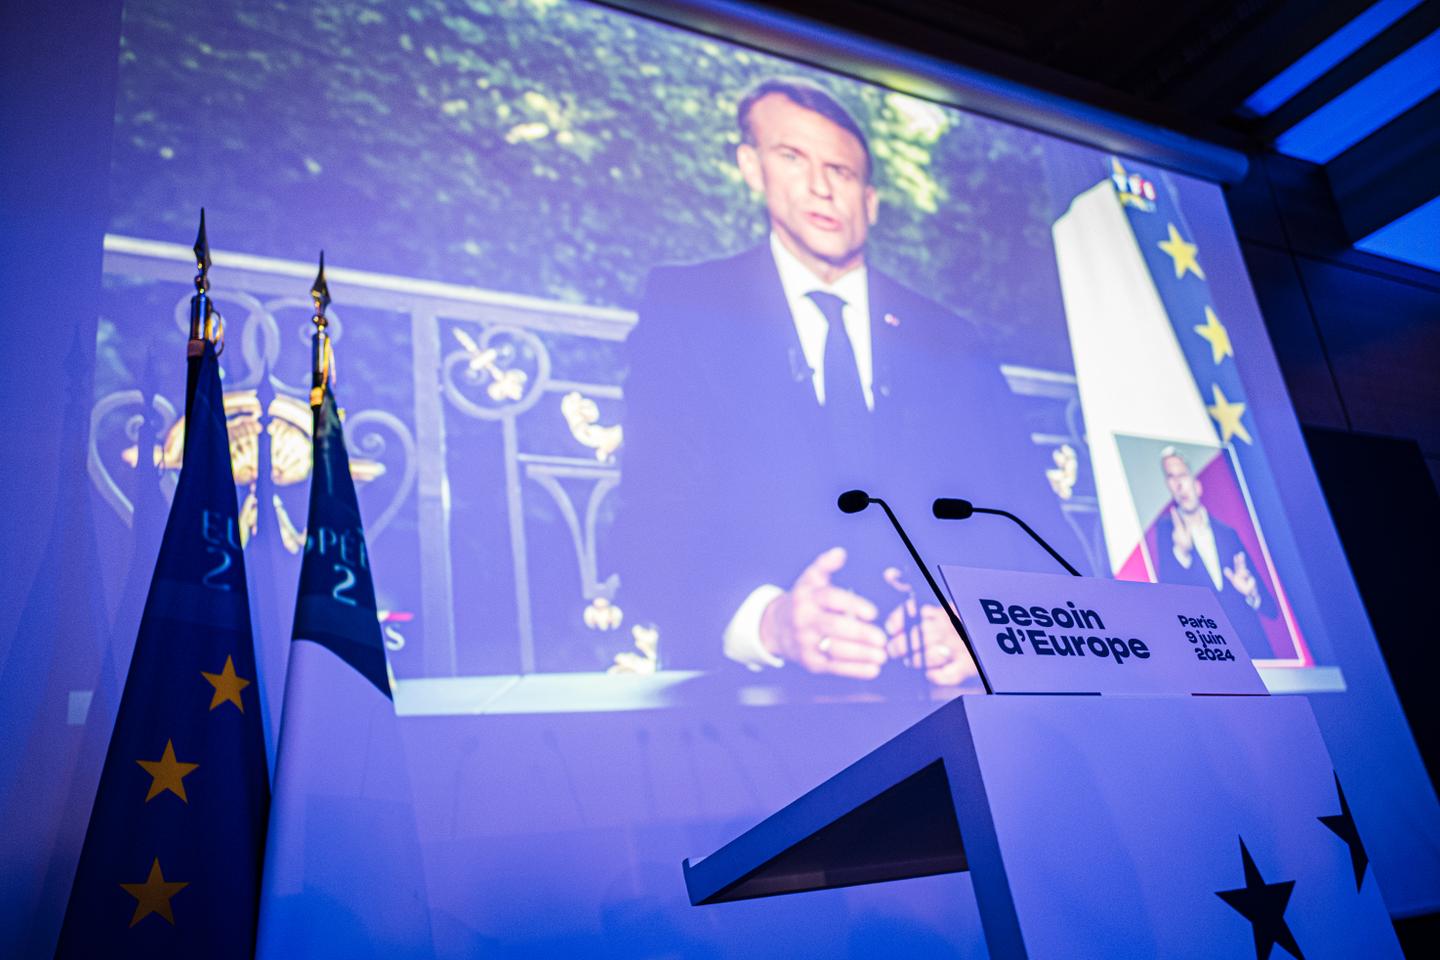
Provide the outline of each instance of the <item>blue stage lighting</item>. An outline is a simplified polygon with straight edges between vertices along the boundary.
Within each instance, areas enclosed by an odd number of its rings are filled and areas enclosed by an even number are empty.
[[[1268,116],[1326,73],[1420,4],[1420,0],[1379,0],[1301,57],[1257,90],[1242,104],[1242,113],[1258,117]]]
[[[1357,249],[1424,267],[1430,270],[1440,272],[1440,246],[1435,241],[1440,235],[1440,197],[1435,197],[1354,244]]]
[[[1432,33],[1276,138],[1276,150],[1287,155],[1318,163],[1326,163],[1421,101],[1440,88],[1440,30]]]

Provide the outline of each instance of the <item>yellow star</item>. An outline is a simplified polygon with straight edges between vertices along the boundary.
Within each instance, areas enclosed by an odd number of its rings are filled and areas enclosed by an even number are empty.
[[[238,677],[235,672],[232,657],[228,656],[221,672],[217,674],[202,671],[202,676],[215,688],[209,709],[213,711],[216,707],[225,702],[232,702],[243,714],[243,704],[240,693],[252,681]]]
[[[146,799],[146,803],[168,789],[183,801],[188,803],[183,782],[183,778],[198,768],[199,764],[179,762],[176,758],[171,740],[167,739],[167,743],[161,759],[157,761],[136,760],[136,762],[153,778]]]
[[[1207,406],[1207,410],[1220,427],[1222,434],[1221,443],[1228,443],[1232,438],[1237,436],[1247,443],[1253,443],[1252,439],[1241,420],[1246,408],[1246,403],[1229,403],[1217,383],[1212,386],[1215,403]]]
[[[1206,324],[1193,326],[1193,330],[1199,335],[1210,343],[1214,363],[1218,364],[1226,357],[1234,357],[1233,348],[1229,337],[1227,328],[1219,321],[1218,317],[1208,305],[1205,309]]]
[[[188,882],[165,882],[157,857],[153,862],[147,880],[142,883],[124,883],[118,884],[138,901],[130,924],[131,928],[151,913],[157,913],[173,926],[175,922],[169,900],[182,889],[189,885]]]
[[[1183,240],[1173,224],[1168,224],[1169,240],[1158,242],[1158,246],[1173,259],[1176,279],[1181,279],[1187,271],[1193,272],[1199,279],[1205,279],[1205,275],[1197,260],[1198,247]]]

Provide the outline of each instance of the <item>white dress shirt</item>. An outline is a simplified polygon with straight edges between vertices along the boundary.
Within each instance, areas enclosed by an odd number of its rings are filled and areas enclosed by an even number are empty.
[[[1186,524],[1191,536],[1195,554],[1199,555],[1209,577],[1217,592],[1223,589],[1222,564],[1208,512],[1202,505],[1199,509],[1200,515],[1200,524],[1196,526]],[[1193,561],[1193,555],[1183,555],[1178,548],[1173,548],[1174,557],[1187,570]],[[1256,591],[1244,596],[1247,605],[1258,610],[1262,602],[1259,593]],[[1230,563],[1236,562],[1230,557]]]
[[[871,341],[867,270],[863,264],[828,285],[819,280],[772,232],[770,245],[805,360],[812,372],[812,380],[817,400],[822,407],[825,403],[824,350],[829,324],[821,309],[808,295],[819,290],[840,297],[845,303],[842,314],[846,332],[856,359],[857,370],[867,408],[873,411],[873,361]]]
[[[823,407],[825,403],[824,352],[829,322],[809,294],[819,290],[840,297],[844,302],[842,318],[856,360],[857,370],[867,409],[874,411],[873,356],[871,344],[867,270],[863,265],[848,272],[832,284],[822,283],[771,231],[770,245],[806,364],[809,368],[817,403]],[[764,648],[760,638],[761,619],[767,606],[785,592],[783,587],[766,583],[751,592],[733,615],[723,633],[723,651],[726,657],[757,671],[766,667],[783,667],[785,662]]]
[[[1221,590],[1223,582],[1217,546],[1207,511],[1202,505],[1199,511],[1201,522],[1197,525],[1191,525],[1182,514],[1181,519],[1190,534],[1194,548],[1193,553],[1198,553],[1212,583],[1217,591]],[[1193,555],[1184,554],[1177,548],[1173,548],[1175,558],[1187,570],[1193,561]]]

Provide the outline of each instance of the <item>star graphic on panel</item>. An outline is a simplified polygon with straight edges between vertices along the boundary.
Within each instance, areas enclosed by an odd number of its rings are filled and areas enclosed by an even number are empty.
[[[1341,809],[1341,814],[1324,816],[1316,818],[1346,843],[1349,848],[1356,884],[1357,893],[1361,888],[1368,863],[1368,857],[1336,773],[1335,781]]]
[[[1205,279],[1205,275],[1197,260],[1198,247],[1194,244],[1186,242],[1181,236],[1173,224],[1168,224],[1169,239],[1158,243],[1159,247],[1173,259],[1176,279],[1180,279],[1188,272],[1192,272],[1200,279]]]
[[[1295,885],[1294,880],[1266,884],[1245,845],[1242,836],[1240,843],[1245,879],[1245,887],[1219,892],[1215,894],[1246,918],[1252,925],[1257,960],[1267,960],[1273,947],[1277,943],[1298,960],[1303,960],[1303,956],[1283,916]]]
[[[1222,434],[1221,443],[1228,443],[1234,437],[1238,437],[1247,443],[1253,443],[1252,439],[1241,420],[1246,410],[1246,404],[1239,402],[1231,403],[1224,395],[1218,384],[1212,384],[1213,397],[1215,401],[1213,405],[1207,405],[1206,409],[1219,425]]]
[[[202,671],[202,675],[214,688],[209,710],[213,710],[224,702],[231,702],[243,713],[243,703],[240,695],[242,690],[249,685],[252,681],[239,677],[235,672],[232,658],[228,654],[221,672],[217,674]]]
[[[172,741],[168,739],[161,759],[157,761],[138,760],[136,761],[153,779],[146,797],[146,803],[168,789],[183,801],[188,802],[183,783],[183,778],[198,768],[198,764],[181,762],[176,759]]]
[[[1229,336],[1227,328],[1220,322],[1218,317],[1208,305],[1205,309],[1206,323],[1202,325],[1195,325],[1192,330],[1210,343],[1214,363],[1219,364],[1225,358],[1234,356],[1233,349]]]
[[[153,862],[147,879],[142,883],[124,883],[118,884],[138,901],[130,925],[134,926],[151,913],[157,913],[173,926],[175,922],[170,902],[171,897],[190,884],[186,882],[165,881],[157,857]]]

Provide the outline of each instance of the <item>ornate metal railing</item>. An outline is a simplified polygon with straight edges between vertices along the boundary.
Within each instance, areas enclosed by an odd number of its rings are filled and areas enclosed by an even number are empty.
[[[337,305],[330,311],[344,396],[345,315],[369,307],[407,325],[414,402],[409,410],[360,410],[347,416],[346,430],[362,468],[368,460],[400,470],[401,479],[369,524],[372,540],[381,536],[406,498],[415,498],[419,549],[419,615],[424,625],[423,673],[454,676],[459,670],[455,624],[456,587],[451,568],[452,531],[447,456],[446,408],[464,418],[498,424],[502,436],[504,495],[521,673],[537,669],[529,580],[524,497],[527,478],[554,501],[570,533],[585,602],[612,600],[616,580],[599,576],[596,555],[596,517],[601,503],[619,481],[614,459],[620,430],[599,424],[595,400],[619,400],[619,384],[562,379],[554,375],[551,346],[569,339],[621,342],[634,322],[634,313],[550,301],[398,276],[331,267],[328,274]],[[287,319],[310,309],[304,293],[313,266],[303,262],[215,251],[214,294],[227,322],[226,378],[227,406],[249,407],[257,430],[268,429],[272,443],[292,425],[283,414],[286,399],[308,395],[303,378],[289,383],[278,372],[288,351],[305,357],[304,325],[295,326],[301,336],[287,337]],[[102,455],[107,428],[136,443],[145,417],[158,418],[161,435],[174,433],[176,402],[152,395],[147,412],[144,392],[137,385],[99,398],[92,412],[91,475],[102,495],[127,523],[132,506],[115,477],[118,464]],[[108,278],[173,285],[173,311],[177,324],[186,321],[192,254],[183,245],[107,235],[103,268]],[[577,445],[589,455],[571,456],[528,449],[518,423],[520,416],[541,402],[555,403],[556,421],[567,425]],[[268,387],[274,393],[272,427],[246,396]],[[237,480],[246,476],[248,444],[237,440],[232,416],[232,454],[237,455]],[[592,486],[584,502],[577,506],[560,478],[578,479]],[[178,452],[166,446],[161,465],[178,467]],[[277,483],[287,479],[277,451]],[[173,473],[162,473],[161,482],[173,486]]]

